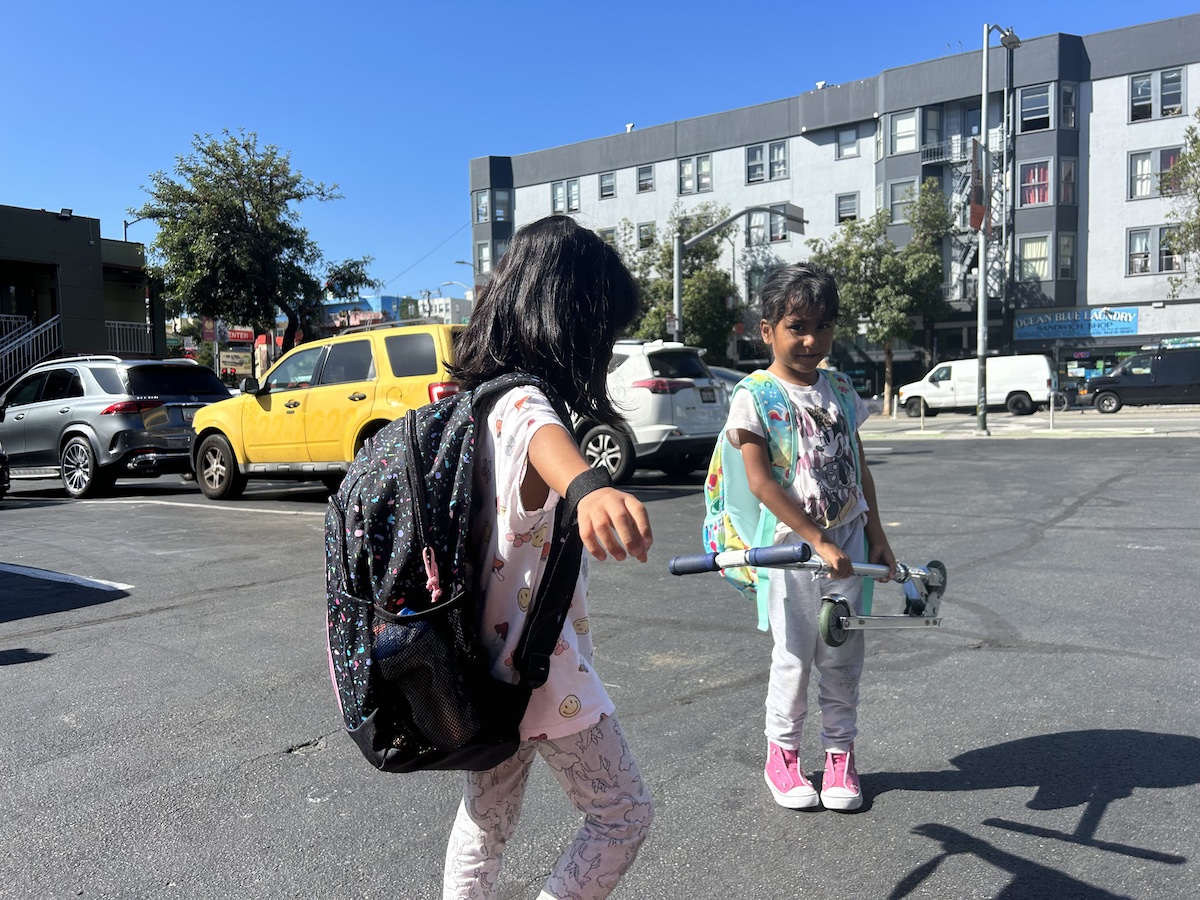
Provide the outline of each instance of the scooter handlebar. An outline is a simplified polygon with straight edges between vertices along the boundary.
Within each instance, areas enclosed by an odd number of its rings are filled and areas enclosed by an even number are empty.
[[[746,566],[753,567],[778,567],[796,565],[806,562],[812,557],[812,548],[806,543],[800,542],[780,545],[722,552],[674,557],[668,561],[668,570],[675,575],[684,575],[718,571],[723,569]]]

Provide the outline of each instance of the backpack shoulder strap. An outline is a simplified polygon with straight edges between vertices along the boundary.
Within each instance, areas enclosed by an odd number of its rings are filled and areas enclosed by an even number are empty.
[[[795,478],[796,428],[792,409],[785,392],[775,377],[765,370],[757,370],[749,375],[735,386],[735,394],[739,389],[751,391],[756,410],[765,430],[773,470],[777,481],[786,488]]]

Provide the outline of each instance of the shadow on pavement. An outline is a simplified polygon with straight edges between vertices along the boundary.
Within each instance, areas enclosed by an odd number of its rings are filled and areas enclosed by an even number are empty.
[[[0,623],[4,623],[103,604],[129,596],[127,591],[116,589],[104,589],[59,581],[54,581],[2,571],[0,575]]]

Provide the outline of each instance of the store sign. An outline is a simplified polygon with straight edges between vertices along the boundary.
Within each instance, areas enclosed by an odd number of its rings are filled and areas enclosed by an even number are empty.
[[[1020,313],[1014,319],[1014,339],[1019,340],[1040,340],[1060,338],[1080,338],[1131,335],[1138,334],[1138,307],[1102,307],[1056,311]]]

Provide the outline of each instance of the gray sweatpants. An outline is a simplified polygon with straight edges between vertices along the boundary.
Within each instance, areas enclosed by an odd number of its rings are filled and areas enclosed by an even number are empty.
[[[861,613],[862,579],[856,575],[848,579],[814,578],[811,572],[794,569],[771,569],[769,574],[768,619],[774,642],[766,703],[766,737],[785,749],[800,750],[802,729],[808,710],[809,676],[814,665],[818,673],[818,700],[822,722],[821,741],[823,750],[847,751],[857,735],[856,717],[865,646],[863,631],[852,631],[843,645],[831,648],[820,636],[818,621],[822,597],[832,593],[843,594],[856,613]],[[830,531],[829,535],[856,563],[865,561],[864,516]],[[799,541],[793,532],[781,544]]]
[[[653,816],[650,795],[615,717],[608,717],[589,729],[561,739],[523,742],[515,755],[489,771],[467,773],[467,784],[448,844],[444,874],[443,900],[489,900],[497,896],[502,855],[519,817],[530,767],[536,753],[546,761],[572,803],[585,817],[569,848],[560,856],[538,900],[601,900],[609,895],[637,855]]]

